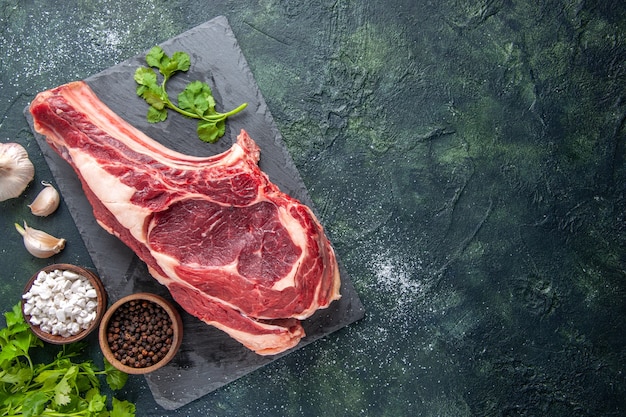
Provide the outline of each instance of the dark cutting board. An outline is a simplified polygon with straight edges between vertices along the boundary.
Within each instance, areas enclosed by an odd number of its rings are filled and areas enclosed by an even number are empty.
[[[169,148],[189,155],[206,156],[221,153],[231,146],[241,128],[245,129],[261,148],[260,166],[282,190],[312,207],[312,202],[269,111],[226,18],[218,17],[160,44],[167,54],[182,50],[190,54],[192,66],[188,73],[175,76],[168,85],[168,91],[180,91],[186,82],[197,80],[205,81],[211,86],[220,110],[231,109],[244,102],[248,103],[247,109],[227,121],[226,135],[216,144],[204,144],[195,135],[195,122],[175,114],[170,114],[166,122],[150,125],[145,118],[147,104],[135,94],[134,72],[137,67],[145,65],[144,53],[108,69],[85,80],[104,103],[130,123]],[[176,409],[285,355],[362,318],[364,310],[359,298],[342,266],[342,299],[303,322],[307,335],[297,347],[280,355],[260,356],[250,351],[222,332],[205,324],[182,310],[185,336],[179,353],[167,366],[146,376],[147,382],[157,403],[166,409]],[[70,166],[51,150],[42,136],[34,132],[36,138],[108,293],[111,303],[132,292],[149,291],[169,297],[168,291],[148,274],[146,266],[125,245],[98,226],[82,190],[79,180]],[[26,108],[25,114],[32,128],[32,119]]]

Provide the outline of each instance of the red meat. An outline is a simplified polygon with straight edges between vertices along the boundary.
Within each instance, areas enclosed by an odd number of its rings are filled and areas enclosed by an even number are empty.
[[[127,123],[100,101],[86,83],[78,81],[40,93],[30,105],[36,131],[42,134],[53,149],[75,169],[97,220],[109,232],[118,237],[146,263],[151,274],[170,291],[173,297],[187,312],[224,331],[250,349],[260,354],[275,354],[295,346],[305,334],[300,322],[339,298],[340,277],[334,252],[319,222],[309,208],[279,190],[258,167],[260,149],[244,130],[240,132],[236,142],[227,152],[211,157],[196,157],[184,155],[166,148]]]

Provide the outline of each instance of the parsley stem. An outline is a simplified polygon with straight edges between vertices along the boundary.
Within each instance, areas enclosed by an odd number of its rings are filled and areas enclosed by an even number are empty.
[[[167,107],[178,112],[183,115],[191,118],[214,122],[220,121],[239,112],[248,106],[246,102],[242,104],[236,108],[225,113],[219,113],[206,116],[184,110],[175,105],[169,98],[170,97],[165,97],[165,103]]]
[[[236,108],[228,112],[224,113],[219,113],[214,115],[210,115],[201,117],[203,120],[210,121],[217,121],[225,119],[239,112],[247,107],[247,103],[242,104]]]

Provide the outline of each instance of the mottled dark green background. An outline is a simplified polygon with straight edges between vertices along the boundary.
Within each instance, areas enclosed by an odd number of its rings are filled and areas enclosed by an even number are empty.
[[[118,396],[138,403],[138,416],[514,416],[621,416],[626,414],[626,126],[626,3],[614,1],[392,0],[382,2],[338,0],[300,2],[284,0],[239,1],[79,0],[66,1],[0,0],[0,142],[17,141],[26,147],[37,169],[36,180],[21,198],[0,203],[0,298],[4,312],[16,302],[26,280],[37,268],[53,261],[92,265],[65,206],[48,219],[33,218],[25,206],[36,196],[38,181],[52,179],[21,111],[38,91],[94,74],[220,14],[228,19],[331,238],[367,309],[367,318],[169,414],[156,405],[142,377],[134,377]],[[12,223],[23,221],[69,240],[65,252],[51,260],[35,260],[25,252]]]

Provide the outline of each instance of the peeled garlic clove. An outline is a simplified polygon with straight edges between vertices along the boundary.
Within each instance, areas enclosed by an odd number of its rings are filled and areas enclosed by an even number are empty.
[[[66,240],[57,238],[40,230],[34,229],[30,227],[24,221],[24,227],[20,226],[19,224],[15,223],[16,230],[23,236],[24,245],[30,254],[39,258],[48,258],[60,252],[65,246]]]
[[[34,167],[28,156],[27,151],[19,143],[4,143],[0,145],[0,201],[3,201],[20,196],[30,182],[34,177]]]
[[[47,216],[55,211],[58,207],[60,203],[60,196],[57,190],[49,183],[42,181],[41,183],[45,187],[38,195],[32,203],[28,206],[31,210],[32,214],[38,216]]]

